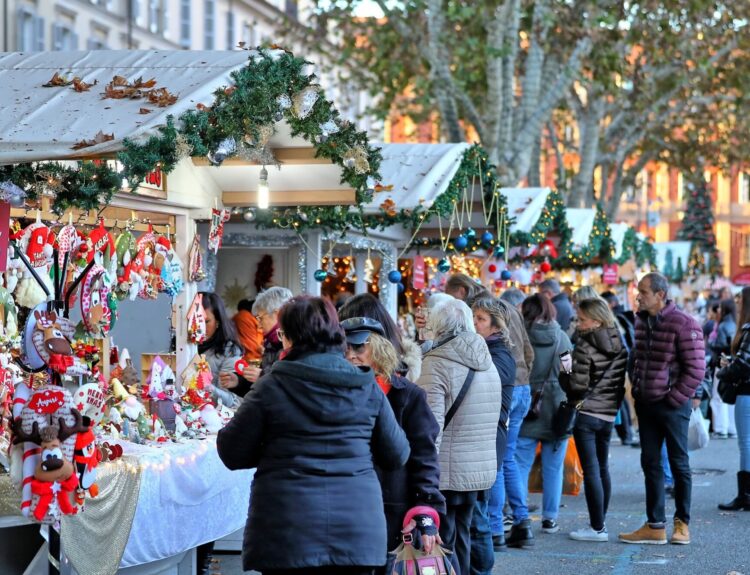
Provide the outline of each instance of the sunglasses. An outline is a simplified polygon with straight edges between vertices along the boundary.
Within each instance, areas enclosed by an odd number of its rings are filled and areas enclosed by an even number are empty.
[[[347,349],[358,355],[362,353],[367,345],[369,344],[369,340],[368,340],[360,344],[357,344],[347,343]]]

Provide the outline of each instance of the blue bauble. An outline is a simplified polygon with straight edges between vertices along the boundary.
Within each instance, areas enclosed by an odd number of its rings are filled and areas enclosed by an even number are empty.
[[[505,249],[503,246],[499,245],[494,248],[494,250],[493,254],[495,258],[499,258],[503,256]]]
[[[326,278],[327,277],[327,273],[325,270],[321,269],[317,269],[314,273],[314,279],[319,282],[323,282]]]
[[[468,240],[473,240],[476,236],[476,231],[472,228],[468,228],[464,234]]]
[[[512,275],[510,271],[506,269],[501,272],[501,279],[504,281],[508,281],[511,279]]]
[[[437,268],[441,273],[446,273],[450,271],[451,267],[451,265],[449,261],[445,258],[444,258],[438,261]]]
[[[458,250],[462,250],[466,248],[468,244],[468,239],[462,235],[459,235],[453,242],[454,247]]]
[[[397,285],[397,289],[399,294],[404,293],[405,289],[405,287],[403,283],[398,283]]]
[[[402,274],[397,270],[393,270],[388,273],[388,280],[390,283],[397,284],[400,282],[402,278]]]
[[[488,231],[486,231],[482,234],[481,238],[481,242],[484,244],[489,244],[493,241],[494,237],[492,233]]]

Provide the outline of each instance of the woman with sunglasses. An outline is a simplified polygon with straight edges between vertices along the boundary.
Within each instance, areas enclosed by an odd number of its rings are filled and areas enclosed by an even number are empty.
[[[427,403],[425,392],[409,380],[399,375],[397,371],[400,363],[394,347],[387,338],[385,329],[379,321],[366,317],[354,317],[341,321],[346,335],[347,350],[346,357],[352,365],[370,368],[374,371],[377,383],[386,396],[398,423],[405,432],[411,451],[406,466],[393,471],[377,470],[382,489],[388,536],[388,550],[395,549],[401,541],[403,520],[408,513],[415,515],[414,524],[406,527],[420,526],[420,544],[426,552],[430,552],[435,543],[441,543],[437,530],[440,524],[438,513],[445,513],[445,499],[439,489],[439,463],[435,441],[439,432],[438,424]],[[422,527],[424,516],[431,517],[432,529]]]
[[[220,458],[229,469],[257,468],[253,481],[243,545],[243,569],[260,571],[264,575],[369,575],[386,561],[386,529],[381,490],[374,466],[393,471],[405,464],[409,456],[409,444],[381,390],[376,385],[373,369],[353,366],[344,358],[345,338],[332,303],[319,297],[299,296],[285,304],[279,314],[280,338],[287,353],[253,385],[231,421],[218,433],[217,446]]]

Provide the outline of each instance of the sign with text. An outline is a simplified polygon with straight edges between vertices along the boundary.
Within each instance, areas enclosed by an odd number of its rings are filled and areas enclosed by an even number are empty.
[[[425,266],[425,262],[423,257],[419,255],[414,257],[413,266],[412,285],[414,289],[424,289],[426,281]]]
[[[614,285],[618,283],[618,264],[605,264],[603,267],[603,276],[602,280],[604,284],[610,285]]]

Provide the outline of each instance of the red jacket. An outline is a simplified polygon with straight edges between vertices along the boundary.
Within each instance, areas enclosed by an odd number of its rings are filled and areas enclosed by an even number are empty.
[[[651,403],[666,399],[671,406],[679,407],[694,396],[695,392],[703,378],[705,370],[705,355],[702,329],[692,317],[677,308],[670,299],[664,309],[649,322],[649,315],[644,311],[637,315],[635,329],[635,361],[633,379],[633,395],[639,401]]]

